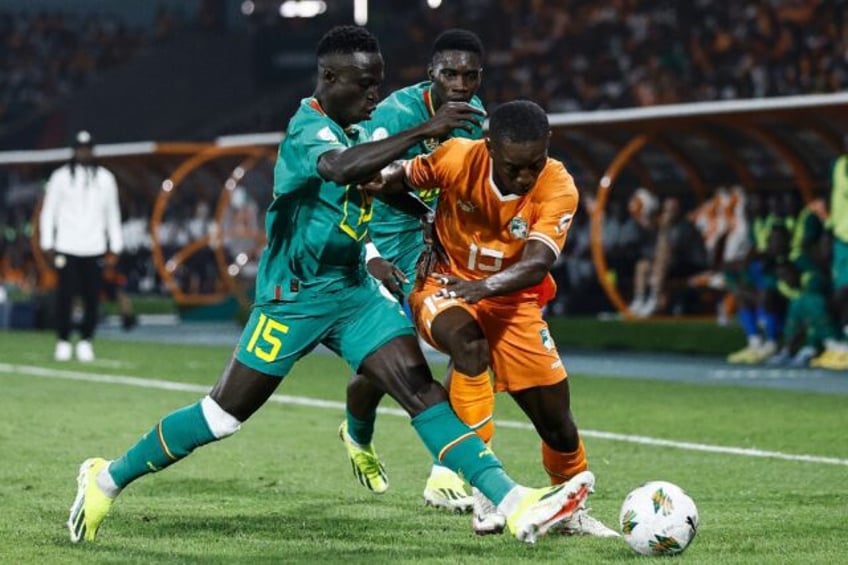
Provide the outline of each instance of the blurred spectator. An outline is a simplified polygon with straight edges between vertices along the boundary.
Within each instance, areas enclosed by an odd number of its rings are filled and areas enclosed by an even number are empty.
[[[767,362],[772,365],[789,365],[795,367],[804,367],[821,351],[824,345],[837,339],[837,329],[828,307],[830,286],[825,261],[819,256],[822,248],[820,244],[824,236],[823,222],[827,218],[823,200],[817,198],[802,210],[795,221],[792,229],[774,229],[770,243],[779,258],[777,273],[779,291],[789,300],[783,334],[783,345],[780,351]]]
[[[635,261],[635,266],[633,286],[633,298],[628,308],[630,312],[639,315],[645,310],[648,298],[646,294],[649,275],[656,256],[657,234],[657,215],[659,201],[653,193],[644,188],[638,188],[629,199],[628,204],[629,217],[624,228],[626,241],[633,241],[635,245],[635,254],[630,255]]]
[[[108,253],[104,259],[103,274],[102,295],[103,299],[115,303],[121,318],[121,324],[124,331],[129,331],[137,325],[138,321],[137,317],[134,312],[132,301],[127,291],[127,287],[128,279],[125,273],[120,270],[120,257],[112,253]]]
[[[779,195],[771,194],[764,200],[758,193],[750,193],[747,199],[748,222],[751,227],[752,251],[743,263],[737,267],[729,267],[726,276],[729,286],[735,293],[739,319],[746,336],[747,344],[744,348],[729,355],[727,359],[729,363],[755,364],[763,362],[777,352],[785,310],[785,298],[778,292],[777,267],[784,259],[782,246],[775,244],[773,240],[781,234],[773,234],[774,230],[786,231],[788,222],[782,214]]]
[[[703,240],[699,232],[682,212],[680,201],[677,197],[668,197],[663,202],[659,217],[656,247],[654,257],[647,270],[637,270],[637,276],[647,277],[647,286],[644,280],[638,281],[637,289],[648,287],[647,299],[636,310],[630,309],[638,316],[649,316],[659,311],[667,311],[671,305],[672,299],[669,295],[668,282],[678,281],[675,290],[678,295],[685,289],[687,278],[707,268],[707,256]],[[679,314],[683,312],[685,296],[677,296],[674,305],[674,313]]]

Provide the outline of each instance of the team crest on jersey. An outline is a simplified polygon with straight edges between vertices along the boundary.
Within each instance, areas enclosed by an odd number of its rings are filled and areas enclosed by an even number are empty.
[[[319,130],[317,134],[317,138],[323,141],[334,143],[340,143],[337,137],[328,126]]]
[[[517,239],[526,239],[528,234],[528,226],[527,221],[520,217],[514,217],[510,222],[509,229],[510,233]]]
[[[548,351],[552,351],[554,348],[554,343],[550,334],[548,328],[542,328],[540,332],[541,341],[543,346]]]
[[[440,144],[438,139],[434,138],[427,138],[422,142],[426,150],[430,152],[434,151]]]
[[[561,234],[568,230],[570,224],[573,217],[573,213],[565,213],[559,220],[556,228],[557,234]]]

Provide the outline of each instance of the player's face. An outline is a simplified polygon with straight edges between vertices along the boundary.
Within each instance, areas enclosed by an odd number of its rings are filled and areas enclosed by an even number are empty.
[[[319,87],[319,101],[327,114],[340,125],[345,126],[369,119],[379,100],[379,87],[384,77],[383,59],[379,53],[355,53],[344,55],[340,54],[327,57],[323,64],[321,83]]]
[[[474,95],[481,84],[482,72],[482,64],[480,58],[476,53],[450,50],[435,54],[428,71],[430,78],[433,82],[434,95],[438,104],[450,101],[468,102]]]
[[[541,139],[525,142],[515,142],[508,140],[492,140],[487,138],[487,145],[492,162],[493,172],[498,188],[505,193],[521,195],[527,194],[535,185],[547,162],[549,139],[549,135]]]

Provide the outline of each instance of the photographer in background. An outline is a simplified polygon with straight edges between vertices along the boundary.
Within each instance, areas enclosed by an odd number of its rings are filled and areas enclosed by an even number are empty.
[[[40,218],[40,245],[58,272],[56,319],[58,339],[54,355],[57,362],[70,360],[74,351],[78,361],[89,362],[94,360],[92,341],[98,317],[99,292],[102,282],[103,258],[107,251],[120,255],[123,245],[116,179],[111,172],[96,163],[93,152],[93,138],[84,130],[77,133],[73,146],[73,153],[69,162],[53,172],[45,187],[45,196]],[[79,339],[74,349],[70,342],[72,304],[76,296],[81,297],[84,309]]]

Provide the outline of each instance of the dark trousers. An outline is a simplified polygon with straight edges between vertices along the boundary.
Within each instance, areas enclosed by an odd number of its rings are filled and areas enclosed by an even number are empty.
[[[77,295],[81,298],[84,309],[82,324],[80,328],[80,339],[89,340],[93,337],[98,317],[99,293],[102,280],[103,256],[83,257],[57,253],[58,288],[57,293],[57,332],[59,340],[68,341],[71,331],[71,319],[73,300]],[[64,257],[63,265],[60,257]]]

